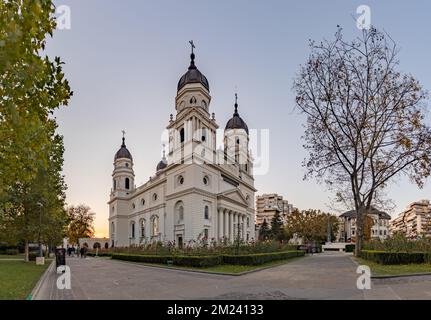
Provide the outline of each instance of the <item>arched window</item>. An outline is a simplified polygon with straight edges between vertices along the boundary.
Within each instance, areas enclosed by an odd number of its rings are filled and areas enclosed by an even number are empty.
[[[204,219],[209,219],[209,208],[210,207],[206,206],[204,208]]]
[[[153,196],[153,201],[156,201],[158,197],[156,193],[154,193]]]
[[[145,219],[142,219],[141,222],[141,237],[144,238],[145,236],[145,231],[146,223]]]
[[[159,220],[158,216],[153,216],[152,219],[152,236],[158,236],[159,232]]]
[[[114,234],[115,232],[115,224],[113,221],[111,224],[111,233]]]
[[[131,222],[131,238],[135,238],[135,222]]]
[[[202,128],[202,134],[201,141],[203,142],[207,141],[206,140],[207,135],[206,128]]]
[[[247,223],[247,227],[250,227],[250,220],[247,216],[247,221],[246,219]]]
[[[184,205],[182,201],[178,201],[175,205],[174,209],[175,215],[175,222],[176,224],[180,224],[183,222],[184,218]]]
[[[130,180],[131,179],[127,178],[125,180],[125,188],[128,189],[130,188]]]
[[[114,178],[113,183],[113,189],[116,190],[116,181]]]
[[[184,128],[181,128],[180,131],[180,142],[183,143],[184,143],[185,139],[185,133]]]

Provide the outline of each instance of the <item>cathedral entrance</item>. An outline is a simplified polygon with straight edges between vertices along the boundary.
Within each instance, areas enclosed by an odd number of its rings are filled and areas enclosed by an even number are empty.
[[[182,235],[178,235],[180,236],[177,236],[177,240],[178,246],[181,250],[183,247],[183,239]]]

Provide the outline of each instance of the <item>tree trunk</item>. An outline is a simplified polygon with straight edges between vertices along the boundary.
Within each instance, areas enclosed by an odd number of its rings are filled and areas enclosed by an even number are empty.
[[[365,207],[363,206],[362,206],[358,208],[356,216],[356,236],[355,255],[356,257],[360,257],[361,251],[363,247],[363,242],[364,234],[363,229],[364,231],[364,217],[366,213]]]
[[[29,241],[26,239],[24,242],[25,258],[25,262],[29,262]]]

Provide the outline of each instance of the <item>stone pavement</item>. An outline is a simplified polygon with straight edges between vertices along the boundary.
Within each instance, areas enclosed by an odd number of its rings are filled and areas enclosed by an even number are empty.
[[[78,299],[87,300],[100,299],[104,300],[117,299],[275,299],[431,299],[431,276],[419,277],[421,278],[373,280],[372,290],[357,290],[356,285],[357,276],[355,264],[346,253],[325,253],[294,260],[283,265],[240,276],[217,275],[166,269],[145,266],[135,263],[112,260],[107,258],[67,259],[67,263],[71,270],[72,290],[60,290],[56,289],[57,274],[52,270],[42,283],[34,298],[38,300]]]

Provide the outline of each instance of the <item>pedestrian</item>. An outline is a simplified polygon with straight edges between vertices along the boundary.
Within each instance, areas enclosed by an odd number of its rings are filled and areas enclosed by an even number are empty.
[[[87,246],[84,246],[84,252],[83,250],[84,257],[85,259],[87,255],[88,247]]]
[[[84,256],[84,247],[83,245],[80,249],[80,254],[81,260]]]

